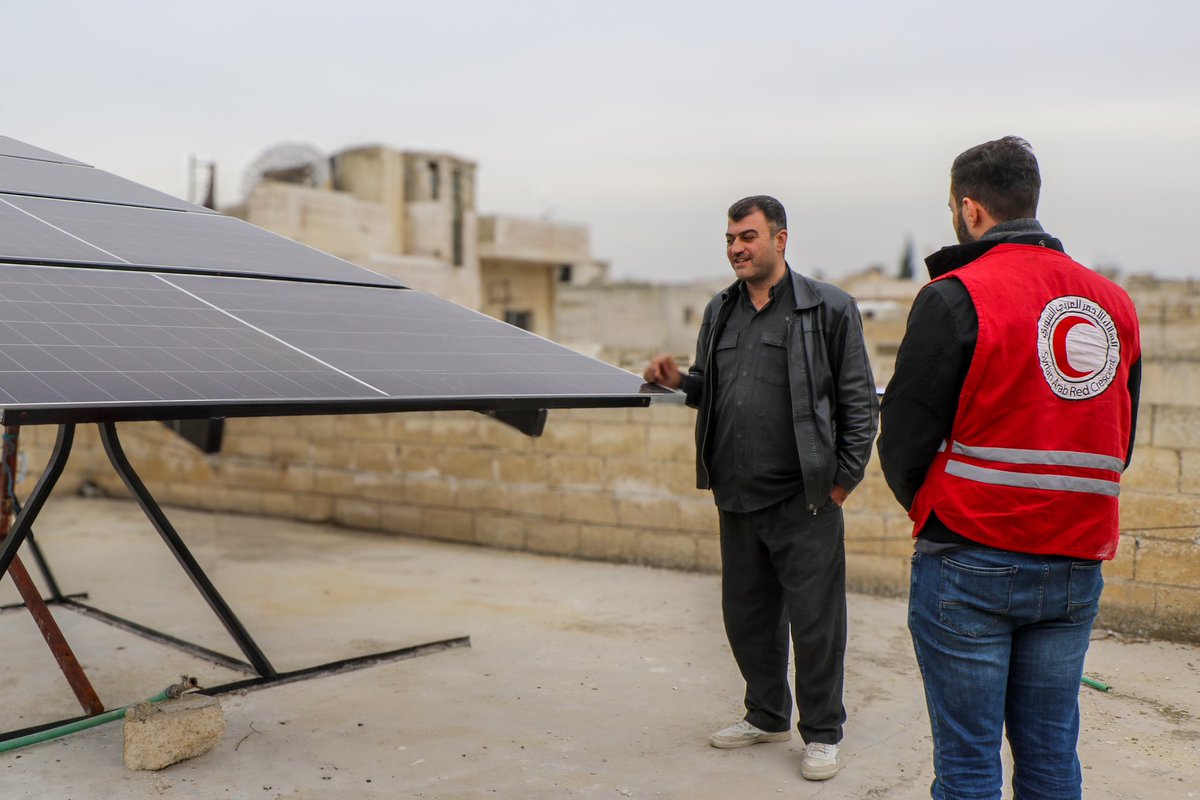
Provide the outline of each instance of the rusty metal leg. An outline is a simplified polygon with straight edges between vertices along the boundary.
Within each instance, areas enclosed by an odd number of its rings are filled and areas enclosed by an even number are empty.
[[[13,508],[12,483],[15,472],[19,427],[7,427],[4,434],[3,457],[4,480],[0,482],[0,540],[11,539],[5,542],[5,553],[9,558],[7,569],[62,672],[85,712],[91,716],[105,711],[103,705],[50,612],[37,587],[15,552],[22,539],[26,538],[31,527],[31,519],[22,527],[19,537],[16,532],[10,537],[10,518]],[[54,469],[64,433],[60,428],[59,442],[47,473]],[[37,488],[42,489],[46,476],[41,480]],[[51,489],[57,473],[49,484]]]
[[[91,716],[104,712],[104,706],[87,677],[29,574],[18,557],[14,556],[8,571],[25,602],[26,606],[42,634],[58,665],[84,711],[87,715]]]

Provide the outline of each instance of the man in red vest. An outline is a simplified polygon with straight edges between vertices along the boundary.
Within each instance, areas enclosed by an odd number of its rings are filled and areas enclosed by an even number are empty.
[[[879,452],[885,478],[914,523],[909,625],[924,682],[933,738],[936,800],[1002,797],[1001,738],[1006,728],[1013,759],[1012,791],[1017,798],[1081,798],[1081,773],[1077,755],[1079,683],[1103,584],[1100,565],[1117,552],[1119,481],[1132,453],[1141,371],[1139,330],[1133,303],[1120,287],[1068,258],[1035,218],[1040,189],[1039,167],[1027,141],[1011,136],[976,146],[958,156],[951,169],[950,207],[959,245],[944,248],[926,260],[932,279],[917,295],[883,402]]]

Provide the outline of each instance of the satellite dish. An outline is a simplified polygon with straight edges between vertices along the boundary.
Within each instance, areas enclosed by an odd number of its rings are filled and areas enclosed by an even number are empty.
[[[242,188],[244,196],[248,196],[257,185],[265,181],[276,181],[314,187],[326,186],[330,178],[329,158],[311,144],[293,142],[274,145],[259,155],[250,165],[244,174]]]

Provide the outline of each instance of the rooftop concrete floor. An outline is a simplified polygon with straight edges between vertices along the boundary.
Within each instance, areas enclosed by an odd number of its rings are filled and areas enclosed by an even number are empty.
[[[825,784],[805,782],[799,775],[800,740],[725,752],[708,747],[707,735],[741,717],[740,680],[722,634],[716,576],[559,559],[354,532],[270,519],[169,509],[169,516],[276,667],[282,670],[466,634],[472,645],[356,671],[223,697],[227,728],[216,750],[156,773],[127,771],[122,764],[122,730],[119,722],[0,756],[0,797],[75,800],[94,798],[627,798],[823,797],[889,799],[929,797],[930,743],[921,687],[907,634],[903,600],[851,595],[843,773]],[[1085,795],[1098,798],[1200,798],[1200,647],[1130,640],[1097,632],[1087,672],[1114,685],[1111,694],[1082,688]],[[52,497],[35,529],[65,592],[87,591],[96,606],[223,652],[237,650],[135,505],[125,501]],[[238,674],[63,609],[56,616],[102,698],[111,708],[151,696],[186,672],[210,686],[236,679]],[[80,713],[26,612],[0,613],[0,727],[8,731]],[[11,580],[0,583],[0,603],[16,600]]]

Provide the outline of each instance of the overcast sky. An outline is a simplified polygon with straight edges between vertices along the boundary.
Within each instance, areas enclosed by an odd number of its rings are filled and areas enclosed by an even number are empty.
[[[952,239],[946,202],[949,164],[958,151],[1011,132],[1031,140],[1043,170],[1041,220],[1082,263],[1178,277],[1200,274],[1194,227],[1200,190],[1200,5],[1195,3],[1075,1],[989,3],[881,2],[473,2],[251,2],[61,2],[12,2],[5,4],[0,55],[0,133],[61,153],[179,196],[186,195],[188,154],[218,161],[221,202],[239,200],[243,171],[264,149],[283,141],[307,142],[328,153],[366,142],[449,152],[477,161],[479,212],[541,216],[590,225],[594,254],[611,262],[615,276],[664,281],[728,275],[723,242],[727,205],[747,194],[774,194],[790,212],[789,262],[802,271],[834,277],[877,263],[894,268],[909,236],[922,256]]]

